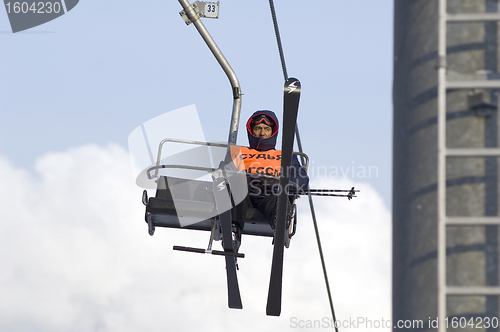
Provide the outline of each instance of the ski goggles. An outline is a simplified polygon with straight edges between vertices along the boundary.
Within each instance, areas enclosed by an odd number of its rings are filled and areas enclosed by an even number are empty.
[[[262,114],[263,115],[258,115],[253,119],[252,120],[252,127],[258,124],[263,123],[271,127],[274,127],[274,122],[269,116]]]

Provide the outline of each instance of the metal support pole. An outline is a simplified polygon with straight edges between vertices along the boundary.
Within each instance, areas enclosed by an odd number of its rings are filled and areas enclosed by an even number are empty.
[[[187,16],[195,26],[198,31],[226,74],[231,84],[233,97],[233,106],[230,127],[228,141],[229,144],[236,144],[241,107],[242,97],[241,89],[235,73],[213,39],[207,30],[192,6],[189,4],[188,0],[178,0],[185,12]]]
[[[445,320],[447,313],[447,307],[446,302],[447,298],[446,279],[446,88],[446,54],[447,6],[447,0],[439,0],[438,45],[438,76],[437,87],[438,91],[437,102],[438,107],[437,111],[438,149],[437,148],[438,156],[437,163],[438,167],[437,186],[437,203],[438,207],[437,230],[438,237],[437,242],[437,274],[438,278],[437,282],[438,298],[438,332],[446,332]]]

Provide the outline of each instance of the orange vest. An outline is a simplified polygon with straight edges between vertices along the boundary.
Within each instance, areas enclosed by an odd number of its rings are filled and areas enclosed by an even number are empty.
[[[247,173],[268,175],[278,177],[280,176],[281,166],[281,151],[277,150],[259,151],[245,147],[235,146],[231,146],[231,155],[234,163],[239,171],[245,170]]]

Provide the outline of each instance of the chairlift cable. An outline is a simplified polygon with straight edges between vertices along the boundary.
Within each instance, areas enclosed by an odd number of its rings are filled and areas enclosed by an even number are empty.
[[[284,55],[282,46],[281,41],[281,39],[278,26],[273,0],[270,0],[270,5],[271,13],[273,21],[274,28],[277,41],[279,54],[280,56],[283,73],[285,81],[289,78],[287,73]]]
[[[309,191],[308,197],[311,213],[320,256],[326,287],[329,300],[330,307],[335,328],[336,332],[338,332],[333,304],[326,268],[323,252],[320,239],[319,232],[317,224],[315,210],[311,194]],[[289,78],[288,77],[285,61],[283,49],[282,45],[275,11],[274,2],[273,0],[269,0],[271,12],[277,43],[279,53],[281,61],[282,68],[285,81]],[[296,128],[295,133],[299,150],[302,154],[303,151],[298,128],[298,124],[296,124]],[[301,157],[302,165],[305,162],[304,157]]]

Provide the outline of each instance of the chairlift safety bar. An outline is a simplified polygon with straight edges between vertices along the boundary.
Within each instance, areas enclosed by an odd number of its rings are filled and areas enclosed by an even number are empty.
[[[204,167],[193,166],[187,165],[156,165],[158,166],[153,166],[149,168],[148,169],[146,173],[147,173],[147,175],[148,179],[152,180],[152,179],[157,177],[157,173],[159,169],[170,169],[168,168],[177,169],[183,169],[199,171],[205,171],[208,173],[213,173],[217,171],[219,169]],[[156,169],[155,176],[150,176],[150,172]]]
[[[226,143],[206,142],[190,140],[175,139],[167,138],[162,140],[159,144],[156,165],[152,167],[147,170],[147,177],[151,180],[158,177],[158,170],[164,168],[180,168],[197,170],[206,171],[210,173],[217,170],[213,168],[208,168],[192,166],[174,165],[160,165],[161,157],[161,153],[163,149],[163,145],[168,142],[175,143],[180,143],[197,145],[206,146],[212,146],[228,148],[228,144]],[[303,166],[307,174],[309,162],[309,157],[305,153],[299,152],[294,151],[293,154],[303,157],[305,160],[305,164]],[[150,171],[155,170],[155,175],[150,177]]]
[[[224,143],[217,143],[207,142],[188,140],[187,140],[168,138],[164,139],[160,142],[157,157],[156,168],[155,176],[151,178],[149,175],[149,171],[153,169],[150,168],[147,173],[149,179],[156,178],[157,178],[158,174],[158,170],[164,167],[158,167],[160,166],[161,156],[161,152],[163,148],[164,143],[168,142],[177,143],[191,144],[204,146],[208,146],[227,147],[228,145]]]

